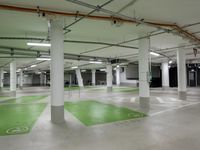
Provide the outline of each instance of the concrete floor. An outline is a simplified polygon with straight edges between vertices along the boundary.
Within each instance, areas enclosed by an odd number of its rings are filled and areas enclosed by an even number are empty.
[[[200,88],[188,88],[188,101],[182,101],[177,99],[177,89],[171,89],[166,90],[160,89],[151,89],[151,106],[150,110],[143,110],[139,108],[138,97],[138,93],[110,93],[85,90],[80,92],[78,91],[65,91],[65,100],[72,101],[77,100],[92,99],[111,104],[127,107],[131,109],[143,111],[148,113],[149,117],[141,119],[124,121],[87,127],[69,113],[65,112],[66,123],[61,125],[55,125],[50,122],[50,106],[48,106],[42,114],[29,134],[9,136],[0,136],[0,149],[5,150],[63,150],[69,149],[70,150],[124,150],[179,150],[199,150],[200,144],[200,127],[199,129],[200,121]],[[49,94],[49,88],[37,88],[27,88],[22,91],[17,92],[17,96],[26,95],[40,95]]]

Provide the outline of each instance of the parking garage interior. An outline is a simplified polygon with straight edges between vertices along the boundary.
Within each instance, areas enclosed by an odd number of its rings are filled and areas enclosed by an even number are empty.
[[[200,132],[199,128],[200,120],[200,42],[200,1],[194,0],[189,1],[185,0],[154,0],[150,1],[146,0],[52,0],[0,0],[0,7],[0,142],[0,150],[56,150],[132,150],[199,150]]]

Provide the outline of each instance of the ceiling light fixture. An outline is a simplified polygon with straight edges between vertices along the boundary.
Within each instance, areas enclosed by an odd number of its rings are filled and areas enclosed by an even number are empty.
[[[102,62],[100,61],[91,61],[88,63],[95,64],[102,64]]]
[[[170,59],[169,64],[172,64],[174,62],[171,60]]]
[[[155,56],[159,56],[161,55],[155,52],[150,52],[151,55]]]
[[[75,66],[70,68],[74,69],[77,69],[79,67],[77,66]]]
[[[86,72],[86,70],[81,70],[81,72]]]
[[[28,42],[27,45],[30,46],[34,46],[47,47],[51,47],[51,44],[49,43],[36,43]]]
[[[38,66],[36,65],[31,65],[30,67],[32,68]]]
[[[100,69],[100,71],[106,71],[106,69]]]

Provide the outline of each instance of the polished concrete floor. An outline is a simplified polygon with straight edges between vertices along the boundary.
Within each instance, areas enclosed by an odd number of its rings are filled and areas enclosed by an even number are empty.
[[[188,97],[187,101],[177,100],[177,89],[171,89],[165,90],[157,88],[159,89],[151,89],[151,106],[149,110],[142,109],[139,107],[138,96],[138,92],[119,92],[107,93],[103,90],[89,90],[89,89],[78,91],[65,91],[65,100],[70,102],[75,101],[83,101],[86,99],[91,99],[105,103],[121,106],[147,113],[150,116],[140,119],[135,119],[91,126],[87,127],[71,114],[65,110],[65,123],[61,125],[52,124],[50,120],[50,106],[48,105],[39,118],[30,133],[20,135],[0,136],[0,149],[5,150],[56,150],[91,150],[137,150],[199,150],[200,144],[200,88],[188,88]],[[17,96],[32,95],[49,95],[49,88],[41,88],[35,87],[33,88],[27,88],[17,92]]]

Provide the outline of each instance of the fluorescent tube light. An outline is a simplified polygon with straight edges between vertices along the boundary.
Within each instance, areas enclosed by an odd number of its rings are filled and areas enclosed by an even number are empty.
[[[86,70],[81,70],[81,72],[86,72]]]
[[[95,64],[102,64],[102,62],[100,61],[91,61],[88,63]]]
[[[151,55],[156,56],[160,56],[160,54],[154,52],[150,52]]]
[[[106,69],[100,69],[100,71],[106,71]]]
[[[32,68],[38,66],[36,65],[31,65],[30,67]]]
[[[37,46],[46,47],[50,47],[52,45],[49,43],[36,43],[28,42],[27,45],[30,46]]]
[[[43,60],[46,61],[44,60],[48,61],[52,59],[50,58],[36,58],[36,60]]]
[[[170,59],[169,64],[172,64],[174,62],[171,60]]]
[[[70,68],[74,69],[77,69],[79,67],[75,66]]]

